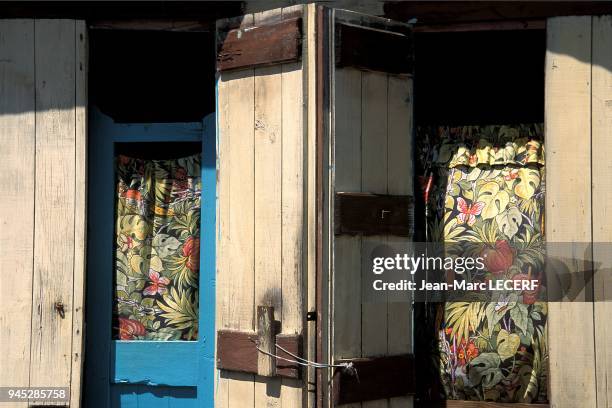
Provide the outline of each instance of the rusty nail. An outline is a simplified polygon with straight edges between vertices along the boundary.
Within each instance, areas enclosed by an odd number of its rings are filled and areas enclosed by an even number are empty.
[[[55,303],[54,308],[56,311],[60,316],[63,320],[65,317],[65,312],[63,303],[60,301],[59,301]]]

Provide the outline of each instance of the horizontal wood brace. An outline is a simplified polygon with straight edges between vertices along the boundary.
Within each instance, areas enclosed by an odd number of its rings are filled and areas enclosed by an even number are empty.
[[[301,57],[302,37],[302,18],[295,17],[264,25],[258,26],[234,28],[225,33],[220,34],[225,37],[218,40],[217,61],[217,70],[221,71],[278,64],[299,61]]]
[[[227,330],[219,330],[217,333],[217,368],[225,370],[242,372],[256,374],[258,373],[258,364],[259,352],[256,347],[258,339],[258,333],[254,332]],[[276,334],[275,339],[277,344],[293,354],[302,357],[302,336],[297,334]],[[297,379],[301,379],[301,370],[299,365],[285,361],[280,359],[276,359],[276,376]],[[284,352],[276,348],[276,355],[291,360],[295,360],[293,357]]]
[[[412,235],[414,222],[414,201],[412,196],[404,195],[388,195],[365,193],[339,192],[335,194],[334,212],[335,234],[364,235],[392,235],[408,237]]]
[[[338,367],[334,373],[332,385],[332,394],[334,405],[353,403],[410,395],[415,394],[415,370],[414,357],[412,354],[371,358],[362,358],[334,361],[335,365],[347,362],[352,362],[357,374],[352,374],[347,370]]]

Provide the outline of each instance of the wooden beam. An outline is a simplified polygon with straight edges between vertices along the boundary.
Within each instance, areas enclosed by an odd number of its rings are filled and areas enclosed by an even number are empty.
[[[230,30],[224,38],[220,40],[217,58],[217,71],[223,71],[242,68],[271,65],[299,61],[301,57],[302,23],[302,18],[293,18],[267,25],[248,27],[248,29],[237,28]]]
[[[256,347],[258,339],[258,334],[254,332],[227,330],[219,330],[217,333],[217,369],[256,374],[258,373],[258,357],[259,353]],[[302,356],[301,335],[276,335],[276,343],[283,348],[295,355]],[[300,378],[301,371],[299,366],[283,360],[277,359],[276,364],[276,375],[282,377],[298,379]],[[287,354],[277,349],[275,354],[284,358],[293,360],[294,358]]]
[[[333,400],[336,405],[376,400],[415,394],[415,386],[414,357],[412,354],[372,358],[351,359],[335,361],[335,365],[347,362],[352,363],[354,369],[336,368],[333,379]]]
[[[265,306],[257,306],[257,342],[258,346],[263,352],[258,352],[258,357],[257,374],[261,376],[272,377],[275,373],[275,360],[269,355],[275,355],[274,316],[274,308]]]
[[[391,195],[363,193],[340,192],[336,194],[334,213],[335,234],[364,235],[383,235],[387,234],[407,237],[411,236],[414,223],[414,201],[412,196],[404,195]]]

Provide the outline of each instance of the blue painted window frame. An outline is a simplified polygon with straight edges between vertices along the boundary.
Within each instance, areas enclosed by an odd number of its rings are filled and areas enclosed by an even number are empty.
[[[88,205],[88,246],[86,319],[86,368],[84,405],[90,407],[112,407],[113,398],[112,385],[139,384],[156,387],[163,386],[177,387],[197,387],[197,406],[214,406],[215,307],[216,195],[216,126],[214,113],[206,116],[202,122],[178,123],[118,124],[95,108],[90,111]],[[114,217],[115,197],[114,144],[123,142],[202,142],[202,175],[199,304],[199,335],[197,341],[121,341],[112,339],[113,262],[114,256]]]

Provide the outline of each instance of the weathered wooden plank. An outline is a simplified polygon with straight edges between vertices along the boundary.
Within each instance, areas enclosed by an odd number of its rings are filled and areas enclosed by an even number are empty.
[[[0,65],[0,159],[0,184],[3,188],[0,203],[0,294],[3,304],[0,314],[0,347],[3,351],[3,367],[11,368],[0,370],[0,384],[7,386],[23,386],[29,383],[31,323],[29,318],[32,314],[32,295],[34,215],[35,157],[35,115],[34,20],[0,20],[0,54],[2,58]],[[12,404],[18,407],[28,406],[25,404]]]
[[[69,386],[71,378],[73,288],[75,229],[75,86],[75,20],[35,20],[36,114],[36,176],[35,201],[35,233],[30,386]],[[63,307],[65,314],[58,313]]]
[[[360,193],[348,192],[337,192],[335,198],[334,219],[336,235],[346,234],[353,235],[392,235],[408,237],[412,235],[414,220],[414,201],[412,196],[404,195],[373,194],[369,192]],[[387,168],[386,163],[386,150],[385,159],[377,163],[385,176],[385,189]],[[377,189],[363,187],[365,191],[376,191]]]
[[[591,163],[591,17],[562,17],[549,19],[547,23],[547,43],[545,81],[545,128],[547,148],[546,169],[547,197],[546,204],[547,242],[560,242],[589,243],[592,237],[591,186],[590,171],[585,171],[585,164]],[[593,305],[589,302],[553,302],[549,303],[548,331],[550,370],[550,384],[549,397],[552,405],[562,407],[585,406],[596,406],[596,394],[593,313]],[[560,247],[553,244],[547,249],[549,257],[560,256],[568,257],[568,253],[559,253]],[[591,261],[591,254],[581,251],[576,245],[575,259]],[[571,271],[581,271],[582,265],[568,265]],[[586,287],[584,295],[588,295],[592,288]]]
[[[261,351],[257,356],[257,372],[258,376],[271,377],[275,375],[275,368],[276,360],[271,356],[275,355],[275,336],[274,313],[274,308],[267,306],[257,306],[257,346]]]
[[[254,72],[255,78],[255,206],[255,300],[256,306],[263,305],[275,307],[274,319],[281,321],[282,303],[282,273],[281,269],[282,259],[281,191],[282,153],[283,136],[282,129],[282,65],[275,65],[262,68],[256,68]],[[255,377],[255,408],[280,405],[280,379]],[[275,25],[281,21],[282,17],[280,8],[254,14],[254,22],[256,26],[264,21],[268,24]]]
[[[219,166],[219,222],[218,293],[218,327],[250,331],[254,330],[254,156],[254,78],[252,69],[221,73],[218,80]],[[225,372],[222,379],[227,396],[225,407],[252,407],[254,403],[254,378],[252,374]],[[252,16],[246,16],[245,20],[252,22]]]
[[[405,375],[414,371],[414,356],[409,354],[404,355],[370,358],[352,359],[351,361],[358,374],[358,377],[349,371],[339,368],[334,373],[333,399],[335,404],[348,404],[363,401],[370,401],[388,397],[410,394],[415,393],[415,376]],[[377,401],[386,407],[387,400]],[[340,359],[337,363],[344,362]],[[363,405],[373,405],[364,403]]]
[[[239,28],[230,30],[220,44],[217,57],[217,69],[220,71],[285,63],[299,60],[301,56],[301,38],[302,18],[293,18],[287,20],[251,27],[247,30]]]
[[[388,194],[413,195],[413,177],[412,154],[413,114],[412,95],[412,78],[404,76],[388,76],[388,127],[387,158]],[[388,351],[389,355],[412,353],[412,316],[411,293],[390,294],[388,309],[389,326],[388,331]],[[399,251],[410,251],[412,238],[389,236],[388,241],[389,245]],[[412,406],[412,396],[390,398],[389,408],[406,408]]]
[[[252,374],[242,373],[238,372],[227,372],[228,384],[228,408],[249,408],[255,406],[254,375]]]
[[[304,80],[304,73],[301,62],[282,65],[282,159],[281,184],[282,244],[281,255],[282,309],[281,314],[282,332],[288,334],[303,334],[303,312],[305,299],[304,288],[304,264],[306,260],[305,238],[304,199],[305,128],[304,123],[306,112],[303,96]],[[281,384],[281,406],[290,407],[301,407],[304,382],[282,378]],[[283,18],[292,13],[303,13],[303,4],[281,9]]]
[[[79,407],[82,394],[82,390],[84,339],[85,273],[86,232],[87,226],[86,220],[87,206],[87,79],[88,51],[87,28],[84,21],[76,21],[75,40],[75,90],[75,176],[74,267],[73,311],[73,325],[71,383],[71,406]]]
[[[224,370],[228,370],[254,374],[258,372],[258,354],[260,354],[256,349],[256,344],[258,337],[256,333],[252,332],[229,330],[219,330],[217,334],[217,366]],[[302,343],[300,335],[284,335],[278,334],[275,338],[276,343],[291,353],[300,356],[302,355]],[[275,364],[277,375],[289,379],[299,379],[301,372],[299,366],[279,359]],[[292,357],[279,350],[277,354],[282,357],[292,359]]]
[[[361,83],[361,169],[362,191],[380,194],[387,193],[387,95],[387,73],[363,72]],[[383,356],[387,354],[387,333],[388,329],[386,296],[381,296],[376,299],[367,299],[366,294],[371,292],[365,287],[372,273],[370,268],[372,254],[378,246],[385,243],[386,237],[382,235],[363,237],[361,245],[361,276],[355,276],[356,280],[361,278],[363,286],[361,296],[361,329],[362,333],[361,356],[366,357]],[[380,400],[367,402],[362,404],[363,408],[387,408],[387,400]],[[388,214],[383,208],[380,216],[382,222]]]
[[[317,57],[315,52],[317,43],[316,32],[316,4],[308,4],[305,10],[305,39],[306,45],[303,60],[304,64],[303,69],[304,86],[303,105],[306,110],[304,129],[304,181],[305,185],[304,208],[304,214],[305,242],[303,246],[304,251],[303,290],[305,290],[305,311],[316,311],[316,279],[317,211],[317,201],[316,197],[317,185],[317,159],[316,155],[317,119],[316,76],[317,68],[316,63]],[[316,320],[311,320],[306,322],[304,343],[306,358],[311,361],[315,361],[316,357],[317,333]],[[308,368],[305,372],[305,385],[306,391],[305,406],[309,408],[315,408],[316,400],[316,393],[313,386],[316,382],[316,369]]]
[[[594,278],[595,298],[595,342],[597,393],[597,407],[612,406],[612,383],[608,380],[612,375],[612,330],[609,323],[609,318],[612,314],[612,252],[610,248],[612,241],[612,227],[609,222],[603,222],[612,218],[612,187],[608,176],[612,173],[612,140],[610,136],[612,132],[612,16],[593,17],[592,41],[592,153],[593,197],[598,198],[592,202],[593,229],[593,264],[596,268]]]
[[[361,279],[356,279],[354,275],[361,270],[361,236],[337,236],[334,241],[333,266],[333,304],[332,319],[333,341],[333,359],[361,357]],[[334,171],[335,191],[362,191],[361,170],[361,71],[351,68],[337,69],[335,74],[334,95],[335,102],[334,111]]]
[[[282,308],[281,285],[281,255],[282,251],[281,240],[281,178],[282,164],[281,160],[282,146],[282,130],[281,117],[282,113],[281,96],[281,82],[280,67],[270,67],[255,70],[255,79],[255,208],[255,305],[266,305],[275,307],[275,319],[280,321]]]
[[[231,281],[230,268],[231,250],[229,230],[230,200],[229,190],[230,182],[230,157],[230,128],[229,115],[230,105],[231,73],[221,74],[217,82],[217,164],[218,168],[217,187],[218,200],[217,205],[217,232],[216,301],[216,328],[222,328],[227,327],[225,321],[229,315],[230,298],[229,287]],[[227,408],[229,404],[229,382],[226,371],[221,370],[215,392],[215,408]],[[215,362],[218,357],[218,349],[215,348]]]

